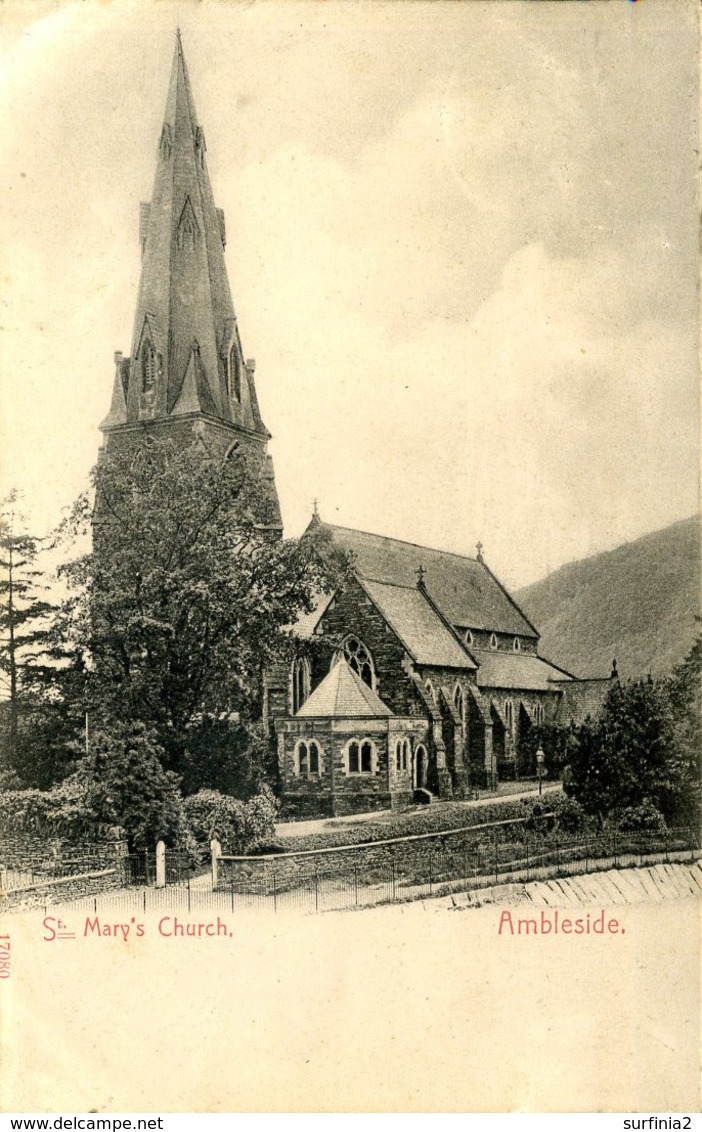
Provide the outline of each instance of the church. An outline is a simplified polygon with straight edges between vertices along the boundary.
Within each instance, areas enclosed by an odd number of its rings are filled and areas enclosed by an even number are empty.
[[[325,523],[316,511],[303,538],[323,533],[326,542],[351,568],[335,593],[321,595],[316,609],[293,626],[297,656],[265,674],[264,719],[277,749],[282,812],[292,817],[354,813],[440,799],[466,797],[475,787],[494,787],[501,778],[533,773],[533,745],[525,744],[531,730],[547,723],[576,721],[599,707],[610,679],[581,681],[539,655],[539,632],[488,566],[479,543],[473,558]],[[181,40],[178,32],[162,130],[158,141],[152,201],[141,205],[139,223],[142,264],[130,356],[116,353],[113,391],[108,415],[100,426],[105,440],[100,454],[142,446],[151,437],[169,436],[183,443],[202,442],[205,451],[222,458],[236,448],[263,504],[263,526],[269,538],[282,538],[283,528],[268,441],[256,394],[254,361],[244,353],[225,263],[226,230],[223,212],[216,207],[207,167],[205,135],[197,117]]]

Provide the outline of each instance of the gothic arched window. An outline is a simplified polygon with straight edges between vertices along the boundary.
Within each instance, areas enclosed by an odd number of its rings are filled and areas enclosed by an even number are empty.
[[[157,355],[154,346],[150,341],[145,341],[142,347],[141,354],[141,363],[142,391],[146,393],[152,390],[156,382],[157,370]]]
[[[402,769],[407,771],[411,758],[411,740],[407,738],[403,741],[402,752]]]
[[[344,656],[348,664],[371,689],[375,689],[376,680],[373,659],[367,647],[355,636],[349,636],[345,641],[343,647]]]
[[[514,719],[513,704],[511,700],[507,700],[505,703],[505,718],[507,729],[511,732],[513,728]]]
[[[298,711],[309,696],[311,677],[309,661],[304,657],[293,660],[292,669],[292,710],[294,714]]]
[[[490,638],[490,648],[494,650],[497,649],[497,639],[495,634],[493,631]]]
[[[515,637],[513,641],[513,649],[516,653],[521,651],[521,644],[519,638]]]
[[[460,719],[463,720],[464,712],[464,696],[461,687],[457,683],[454,693],[454,705],[457,713]]]
[[[374,774],[377,756],[375,743],[369,739],[360,740],[352,739],[347,745],[345,751],[345,765],[347,774]]]
[[[464,636],[465,643],[469,646],[472,646],[474,642],[472,631],[470,629],[466,629]]]
[[[307,741],[302,739],[296,746],[295,751],[295,774],[301,776],[317,775],[321,774],[322,769],[321,748],[316,740]]]

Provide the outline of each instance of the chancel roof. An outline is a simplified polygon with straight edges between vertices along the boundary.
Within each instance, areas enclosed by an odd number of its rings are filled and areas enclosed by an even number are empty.
[[[492,631],[535,638],[539,634],[487,567],[483,561],[448,552],[424,547],[379,535],[313,521],[329,532],[333,544],[352,557],[356,572],[361,579],[412,589],[416,588],[418,568],[423,567],[425,589],[447,619],[455,627]]]
[[[473,648],[472,653],[480,666],[477,675],[478,686],[482,688],[501,688],[525,691],[559,691],[565,684],[573,683],[573,678],[563,670],[534,655],[503,652],[496,650],[481,650]]]
[[[299,718],[363,718],[368,719],[393,716],[392,712],[377,695],[348,665],[343,659],[339,659],[324,679],[314,690],[296,714]]]

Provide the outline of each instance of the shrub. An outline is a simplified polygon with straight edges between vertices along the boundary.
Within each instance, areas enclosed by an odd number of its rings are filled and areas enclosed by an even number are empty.
[[[622,832],[640,832],[661,833],[665,831],[666,825],[664,816],[651,802],[645,801],[639,805],[625,808],[613,815],[615,827]]]
[[[264,787],[261,792],[246,803],[215,790],[203,789],[186,799],[184,805],[187,821],[203,858],[209,851],[209,844],[212,839],[218,839],[225,853],[237,855],[253,852],[259,847],[273,843],[275,835],[276,804],[271,791]]]
[[[6,833],[34,833],[48,838],[65,837],[74,840],[91,840],[100,838],[108,827],[98,821],[89,804],[85,789],[81,784],[73,780],[67,780],[49,790],[30,789],[18,790],[4,790],[0,792],[0,828]]]
[[[527,831],[539,834],[548,834],[572,837],[589,832],[592,822],[585,810],[576,800],[560,793],[553,792],[546,797],[535,801],[524,799],[523,804],[528,812]]]

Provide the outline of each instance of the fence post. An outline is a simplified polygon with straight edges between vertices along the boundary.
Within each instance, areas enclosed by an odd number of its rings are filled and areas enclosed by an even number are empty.
[[[433,891],[433,850],[430,850],[429,859],[429,894],[431,895]]]
[[[191,910],[191,904],[190,881],[190,877],[188,877],[187,882],[187,898],[188,912],[192,911]]]
[[[274,867],[273,872],[273,894],[274,912],[277,912],[277,877],[276,872]]]
[[[394,901],[396,894],[396,879],[395,860],[394,851],[391,858],[392,889],[392,897]]]
[[[314,876],[315,882],[315,911],[318,912],[319,897],[318,874],[318,868],[315,862]]]
[[[222,855],[221,844],[218,839],[214,838],[210,842],[211,857],[212,891],[216,890],[219,878],[219,859]]]
[[[149,883],[149,863],[148,859],[149,857],[148,850],[145,850],[144,854],[145,860],[145,883],[148,887]]]
[[[525,839],[525,847],[526,869],[526,881],[529,881],[530,872],[529,849],[529,845],[528,834]]]
[[[234,898],[234,882],[233,875],[230,881],[231,903],[231,909],[233,913],[235,909]]]
[[[498,868],[498,829],[496,826],[494,829],[494,876],[495,884],[497,884],[499,879]]]
[[[156,874],[155,883],[157,888],[164,888],[166,885],[166,848],[163,840],[158,840],[156,847]]]
[[[358,870],[355,862],[353,867],[354,873],[354,884],[355,904],[358,905]]]

